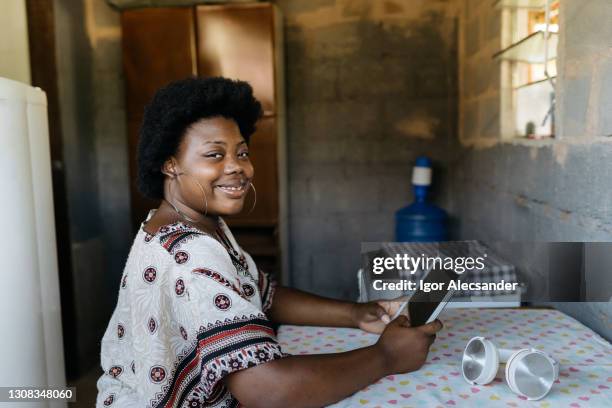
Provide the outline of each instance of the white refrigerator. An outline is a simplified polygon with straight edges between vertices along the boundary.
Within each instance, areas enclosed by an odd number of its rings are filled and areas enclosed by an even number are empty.
[[[0,77],[0,315],[0,387],[65,387],[65,379],[57,256],[56,247],[46,95],[41,89]],[[19,405],[26,407],[67,407],[65,402],[30,402]],[[14,407],[13,403],[0,401],[0,407]]]

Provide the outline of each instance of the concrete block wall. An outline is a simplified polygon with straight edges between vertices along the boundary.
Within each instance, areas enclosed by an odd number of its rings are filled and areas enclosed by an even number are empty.
[[[418,154],[429,154],[438,164],[437,181],[448,176],[447,157],[456,139],[456,25],[454,1],[426,1],[404,0],[376,1],[277,0],[285,18],[288,159],[290,212],[291,285],[319,294],[354,300],[357,295],[356,273],[360,262],[360,245],[362,241],[386,241],[394,239],[394,211],[411,201],[410,181],[411,165]],[[439,192],[437,199],[444,200],[443,192]]]
[[[459,53],[460,57],[459,72],[459,106],[459,137],[464,145],[481,144],[490,144],[499,138],[502,128],[500,110],[500,103],[502,99],[501,78],[503,62],[492,58],[494,54],[502,48],[502,32],[501,28],[502,12],[501,8],[493,7],[492,3],[484,0],[461,0],[458,9],[458,16],[461,22],[459,26]]]
[[[460,139],[463,146],[450,161],[454,176],[444,188],[453,190],[448,206],[459,221],[458,238],[497,241],[612,241],[612,190],[609,183],[612,178],[612,108],[612,54],[610,24],[612,17],[612,4],[606,0],[594,0],[585,4],[571,0],[561,0],[557,95],[557,139],[544,141],[532,141],[502,138],[502,125],[496,123],[496,118],[504,118],[500,92],[504,92],[498,81],[503,75],[503,68],[492,61],[491,56],[501,44],[501,38],[494,35],[493,25],[488,26],[486,15],[495,12],[490,2],[461,0],[460,9],[459,69],[460,73]],[[610,323],[612,316],[611,304],[574,303],[554,305],[589,325],[608,338],[612,338]],[[532,259],[532,253],[510,259]],[[526,277],[537,278],[537,273]]]
[[[607,181],[612,170],[612,140],[608,122],[612,96],[609,79],[612,73],[611,35],[601,35],[594,27],[612,17],[612,6],[605,0],[591,2],[587,7],[577,7],[573,1],[561,0],[561,28],[559,46],[559,77],[557,81],[557,138],[545,142],[503,138],[496,119],[504,115],[500,95],[502,68],[490,58],[501,45],[500,36],[493,37],[492,27],[486,28],[487,15],[499,13],[489,2],[463,0],[460,9],[459,69],[460,73],[460,139],[463,147],[452,160],[455,178],[448,187],[453,189],[450,204],[461,221],[460,236],[471,238],[589,241],[608,240],[612,237],[612,214],[609,203],[612,197]]]
[[[559,49],[560,55],[560,82],[558,111],[559,121],[559,134],[562,139],[577,139],[586,142],[612,140],[612,24],[608,24],[612,16],[612,2],[605,0],[594,0],[585,5],[571,0],[562,0],[561,23],[565,31],[561,36]]]

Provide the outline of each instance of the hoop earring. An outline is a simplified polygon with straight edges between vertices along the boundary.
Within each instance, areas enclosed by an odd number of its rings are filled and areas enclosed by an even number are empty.
[[[196,223],[199,222],[189,217],[179,210],[170,200],[165,200],[170,204],[177,214],[185,219],[191,222]],[[205,211],[204,216],[207,216],[208,204],[206,195],[203,188],[199,182],[194,178],[195,181],[198,185],[202,192],[203,196],[203,201],[205,205]],[[177,181],[179,175],[188,175],[187,173],[181,172],[179,173],[173,173],[173,181]],[[172,189],[175,187],[171,187]]]
[[[178,208],[170,199],[166,199],[168,200],[165,200],[174,210],[179,216],[180,217],[187,221],[192,222],[196,222],[181,211]],[[181,175],[184,173],[172,173],[172,178],[173,182],[170,184],[173,185],[177,180],[179,175]],[[174,197],[174,195],[171,190],[170,194],[170,195]],[[169,188],[174,191],[174,186]]]
[[[188,174],[183,172],[182,174],[187,175],[193,178],[193,179],[199,187],[202,193],[203,197],[203,201],[205,209],[204,216],[207,216],[208,207],[208,203],[206,194],[201,184],[196,178],[191,176]]]
[[[168,174],[171,178],[172,182],[170,184],[170,189],[169,193],[170,197],[167,198],[169,199],[165,199],[166,202],[171,205],[171,206],[174,210],[179,216],[182,216],[182,213],[181,213],[173,202],[174,201],[173,199],[175,195],[173,194],[175,189],[174,184],[175,183],[177,178],[177,174],[175,173],[170,173],[172,174]],[[172,199],[169,198],[172,197]]]
[[[253,183],[251,182],[250,181],[250,186],[251,186],[254,192],[254,200],[253,204],[251,208],[247,214],[248,215],[252,213],[256,205],[257,199],[257,195],[255,187]]]

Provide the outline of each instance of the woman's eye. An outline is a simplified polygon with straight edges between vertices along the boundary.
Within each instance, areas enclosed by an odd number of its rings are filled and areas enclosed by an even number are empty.
[[[222,158],[223,156],[223,154],[216,152],[212,153],[209,153],[205,155],[205,157],[212,158]]]
[[[249,152],[242,152],[238,154],[238,156],[244,158],[249,157]]]

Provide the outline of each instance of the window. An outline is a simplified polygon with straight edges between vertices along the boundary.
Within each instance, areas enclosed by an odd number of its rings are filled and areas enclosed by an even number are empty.
[[[496,7],[502,8],[502,49],[493,56],[502,61],[502,134],[507,137],[523,137],[534,139],[554,137],[554,120],[556,65],[559,24],[559,0],[497,0]]]

